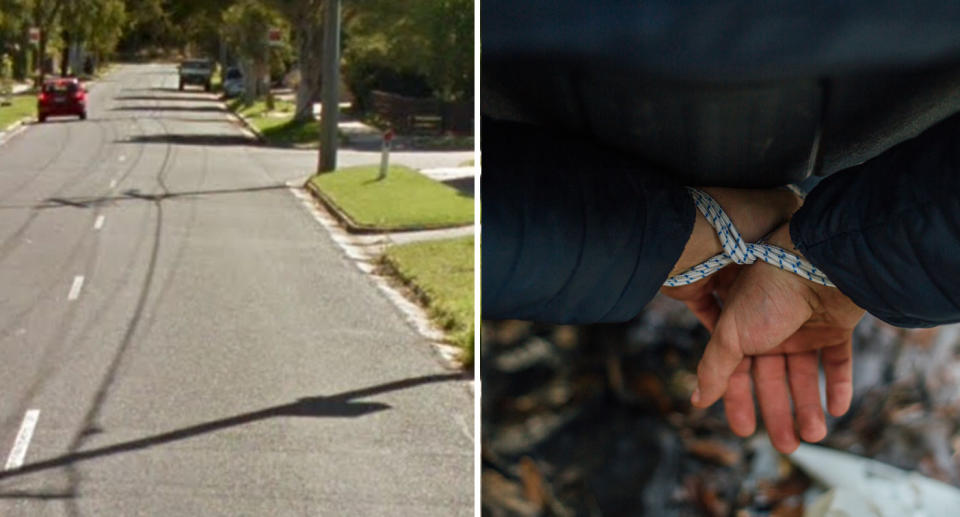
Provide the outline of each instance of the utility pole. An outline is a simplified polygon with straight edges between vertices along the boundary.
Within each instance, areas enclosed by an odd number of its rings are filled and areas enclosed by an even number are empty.
[[[339,75],[340,53],[340,12],[341,0],[325,0],[322,94],[322,111],[319,160],[319,172],[330,172],[336,169],[337,161],[339,102],[339,87],[340,79]]]

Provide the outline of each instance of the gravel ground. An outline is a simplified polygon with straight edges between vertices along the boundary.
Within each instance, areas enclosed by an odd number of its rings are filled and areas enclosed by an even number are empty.
[[[625,324],[572,327],[509,321],[484,323],[482,345],[482,498],[483,516],[655,515],[801,516],[805,505],[823,490],[772,449],[762,431],[745,440],[729,432],[720,403],[705,411],[693,409],[687,401],[695,382],[695,365],[709,336],[682,305],[660,296],[634,320]],[[958,327],[905,331],[866,317],[855,333],[855,395],[851,412],[839,419],[828,418],[829,434],[823,445],[878,459],[958,486],[958,410],[960,406],[960,361],[957,356]]]

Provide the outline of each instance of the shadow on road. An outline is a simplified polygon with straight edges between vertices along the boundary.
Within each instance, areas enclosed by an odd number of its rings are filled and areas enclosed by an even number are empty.
[[[0,471],[0,480],[11,478],[49,469],[69,466],[76,463],[124,452],[129,452],[186,439],[192,437],[275,417],[329,417],[348,418],[357,417],[392,408],[387,404],[376,402],[363,402],[354,400],[389,392],[412,388],[423,385],[465,379],[461,373],[427,375],[400,380],[326,396],[304,397],[293,402],[203,423],[167,432],[129,441],[72,453],[24,465],[16,469]],[[14,493],[6,495],[0,494],[0,498],[31,497],[31,495]],[[48,494],[47,498],[61,498],[70,496]],[[88,435],[99,431],[87,430]],[[33,494],[32,497],[40,497],[44,494]]]
[[[45,199],[40,204],[26,205],[0,205],[0,210],[9,210],[29,208],[34,209],[48,209],[70,207],[85,209],[108,204],[119,201],[161,201],[169,199],[194,196],[238,194],[287,189],[289,186],[285,184],[274,184],[269,185],[239,188],[235,189],[217,189],[159,193],[155,194],[143,193],[136,189],[127,190],[120,195],[114,196],[86,197],[54,197]]]
[[[133,136],[128,139],[114,141],[117,143],[134,143],[149,144],[154,143],[180,145],[217,146],[258,145],[259,142],[243,135],[207,134],[169,134],[139,135]],[[230,122],[226,120],[216,120],[219,122]]]
[[[214,102],[220,102],[216,97],[200,96],[193,94],[194,92],[173,96],[166,95],[144,96],[119,96],[114,98],[114,100],[121,101],[191,101]]]
[[[83,198],[79,197],[71,198],[56,197],[47,199],[41,204],[32,207],[37,209],[63,207],[89,208],[117,201],[129,201],[133,200],[158,201],[183,197],[211,195],[234,194],[249,193],[285,189],[289,188],[285,183],[269,185],[231,189],[217,189],[159,193],[155,194],[143,193],[136,189],[126,190],[121,196],[109,196],[89,198]]]
[[[183,106],[161,105],[156,106],[128,106],[112,108],[112,111],[182,111],[205,112],[212,112],[227,113],[229,111],[219,106]],[[182,100],[191,100],[189,97]]]
[[[51,125],[69,123],[74,123],[79,124],[85,122],[85,121],[74,115],[65,115],[61,116],[52,116],[43,122],[39,122],[38,120],[32,120],[25,123],[28,125],[35,126]],[[95,119],[88,119],[86,121],[92,122]]]

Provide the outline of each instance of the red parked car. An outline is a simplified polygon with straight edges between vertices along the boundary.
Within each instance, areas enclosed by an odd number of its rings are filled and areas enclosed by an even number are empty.
[[[73,115],[77,116],[81,119],[86,119],[86,90],[77,78],[61,78],[59,79],[52,79],[45,82],[41,91],[38,96],[38,120],[42,123],[50,116]]]

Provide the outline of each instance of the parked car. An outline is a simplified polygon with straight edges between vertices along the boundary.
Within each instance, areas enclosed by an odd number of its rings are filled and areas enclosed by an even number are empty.
[[[49,116],[78,116],[81,120],[86,119],[87,93],[81,82],[76,78],[59,78],[45,81],[37,99],[38,122],[45,122]]]
[[[184,60],[178,68],[179,76],[179,90],[184,90],[185,85],[191,84],[203,86],[205,91],[211,91],[211,79],[213,71],[212,63],[209,60],[201,59]]]
[[[239,96],[243,94],[245,90],[245,86],[243,73],[237,67],[231,67],[226,70],[223,87],[225,97],[230,98]]]

